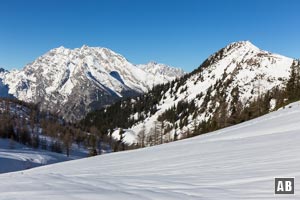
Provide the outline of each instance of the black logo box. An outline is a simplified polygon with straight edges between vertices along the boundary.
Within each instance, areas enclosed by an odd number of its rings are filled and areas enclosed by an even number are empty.
[[[275,178],[275,194],[294,194],[294,189],[295,191],[294,185],[295,187],[295,183],[294,179],[296,178]],[[290,189],[288,190],[285,189]],[[282,190],[279,190],[280,189]]]

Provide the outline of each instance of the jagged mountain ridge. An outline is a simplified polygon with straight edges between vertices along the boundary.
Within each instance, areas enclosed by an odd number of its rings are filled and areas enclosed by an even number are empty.
[[[80,48],[72,49],[61,47],[51,50],[31,63],[27,65],[21,70],[15,70],[4,73],[2,82],[9,87],[9,93],[21,100],[38,104],[44,110],[49,110],[63,116],[69,121],[73,121],[83,118],[89,111],[109,105],[122,98],[133,96],[146,92],[155,85],[169,81],[184,74],[182,70],[175,76],[169,76],[165,74],[155,73],[155,74],[131,63],[123,56],[114,52],[110,49],[97,47],[89,47],[84,45]],[[163,66],[164,72],[174,69],[167,66]],[[157,66],[153,65],[154,69]]]
[[[133,134],[138,135],[144,128],[147,134],[153,133],[159,117],[163,115],[170,109],[180,110],[178,104],[183,102],[192,105],[194,110],[191,114],[190,111],[183,110],[172,123],[164,120],[164,126],[172,126],[163,137],[166,139],[174,138],[174,133],[178,134],[179,138],[187,132],[192,130],[202,122],[210,119],[220,107],[226,105],[227,115],[232,113],[231,107],[246,106],[252,102],[259,96],[277,87],[280,88],[284,87],[290,75],[290,71],[292,64],[296,62],[294,59],[265,51],[258,48],[248,41],[241,41],[232,43],[213,54],[200,65],[201,66],[191,73],[186,75],[180,79],[164,86],[158,91],[150,91],[149,97],[159,94],[156,98],[159,100],[154,102],[150,111],[142,110],[138,112],[133,111],[129,117],[133,121],[129,127],[121,127],[129,130],[128,134],[131,139]],[[133,107],[137,104],[128,101],[122,103],[121,108],[128,106]],[[92,113],[87,119],[93,121],[97,114],[95,113],[93,117]],[[271,100],[269,103],[272,110],[276,102]],[[239,105],[233,105],[234,99],[237,99]],[[130,143],[135,142],[129,140]],[[174,126],[177,127],[174,131]]]
[[[166,78],[167,79],[172,80],[177,78],[185,74],[185,73],[182,69],[168,66],[169,65],[162,64],[155,62],[151,61],[153,62],[146,63],[148,64],[138,65],[138,67],[139,67],[145,71],[159,77],[162,76]]]

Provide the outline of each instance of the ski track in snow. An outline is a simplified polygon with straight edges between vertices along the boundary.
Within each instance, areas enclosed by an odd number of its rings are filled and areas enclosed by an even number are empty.
[[[210,200],[229,199],[295,199],[299,198],[298,188],[300,188],[298,178],[300,174],[300,106],[298,102],[292,104],[292,108],[288,107],[253,120],[234,126],[200,136],[154,147],[110,154],[45,166],[24,171],[4,174],[0,175],[0,199],[18,199],[27,200],[53,199],[57,200],[80,199],[101,199],[105,200],[114,199],[130,200],[185,199],[201,199]],[[295,195],[284,195],[274,196],[274,177],[295,177]]]

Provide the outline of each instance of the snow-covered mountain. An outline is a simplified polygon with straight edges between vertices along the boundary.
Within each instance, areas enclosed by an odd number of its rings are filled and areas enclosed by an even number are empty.
[[[187,125],[176,133],[180,134],[189,130],[193,130],[195,125],[207,120],[212,117],[215,112],[223,102],[227,102],[227,114],[230,115],[232,111],[230,107],[236,95],[243,107],[247,106],[250,102],[254,100],[259,96],[276,87],[282,88],[286,83],[290,75],[290,71],[294,60],[290,58],[276,54],[271,53],[260,49],[248,41],[243,41],[230,44],[211,56],[194,72],[178,81],[163,94],[161,99],[157,106],[157,111],[152,115],[148,116],[148,119],[132,127],[132,130],[137,133],[144,127],[148,127],[148,132],[150,132],[158,118],[162,114],[180,101],[191,102],[197,107],[196,111],[187,116]],[[272,109],[274,107],[275,102],[270,102]],[[180,119],[177,122],[179,126]]]
[[[212,55],[202,63],[200,67],[191,73],[184,76],[178,80],[171,83],[154,91],[150,92],[149,97],[154,96],[158,100],[154,102],[150,110],[141,110],[137,108],[133,108],[139,112],[133,112],[129,118],[135,120],[131,127],[121,127],[129,130],[128,135],[130,135],[128,142],[132,144],[132,133],[139,134],[142,130],[149,134],[153,134],[158,127],[158,122],[164,121],[164,139],[169,140],[174,137],[174,133],[178,134],[179,138],[195,129],[203,122],[213,118],[219,112],[223,111],[223,115],[217,118],[230,118],[236,112],[247,106],[260,96],[275,88],[283,88],[287,82],[289,78],[292,65],[299,65],[298,61],[284,56],[268,52],[260,49],[248,41],[241,41],[232,43]],[[129,102],[123,102],[122,109],[126,106],[132,107],[139,105]],[[275,107],[276,101],[272,98],[269,103],[271,111]],[[230,122],[224,121],[225,126]]]
[[[184,75],[185,73],[182,69],[168,66],[168,65],[158,63],[154,62],[149,62],[149,63],[141,65],[138,65],[138,67],[151,74],[154,74],[156,78],[159,81],[161,78],[162,77],[167,80],[171,81]]]
[[[35,200],[54,198],[59,199],[104,199],[108,200],[127,199],[134,200],[147,199],[151,200],[182,199],[192,200],[207,199],[215,200],[220,199],[229,200],[278,199],[300,199],[298,190],[300,186],[298,181],[300,164],[300,122],[300,110],[299,101],[280,110],[250,121],[204,135],[184,140],[148,148],[116,153],[41,167],[25,171],[0,175],[1,184],[0,191],[0,199],[12,199]],[[274,177],[295,177],[295,195],[274,195]]]
[[[42,109],[46,109],[62,115],[68,120],[76,120],[81,118],[89,111],[95,109],[111,104],[120,98],[134,96],[146,92],[155,85],[169,81],[184,74],[182,70],[175,77],[172,73],[169,77],[168,71],[173,71],[173,67],[168,70],[167,66],[156,64],[149,66],[146,70],[131,63],[122,56],[106,48],[82,46],[81,48],[69,49],[61,47],[51,50],[31,63],[27,65],[21,70],[14,70],[9,73],[5,73],[3,77],[3,83],[8,85],[10,94],[21,100],[39,104]],[[156,68],[156,65],[164,69],[162,72],[158,71],[152,72],[151,68]]]

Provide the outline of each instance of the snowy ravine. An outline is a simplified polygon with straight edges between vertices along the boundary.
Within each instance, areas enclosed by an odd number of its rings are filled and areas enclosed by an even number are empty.
[[[125,152],[116,153],[57,164],[24,171],[0,175],[0,199],[18,199],[29,200],[54,199],[58,200],[79,199],[103,199],[107,200],[112,199],[132,200],[149,199],[157,200],[178,199],[208,199],[213,200],[226,199],[231,200],[260,199],[299,199],[300,153],[300,106],[298,101],[280,110],[250,121],[234,126],[200,136],[158,146]],[[274,177],[295,177],[295,196],[284,195],[274,196]]]

